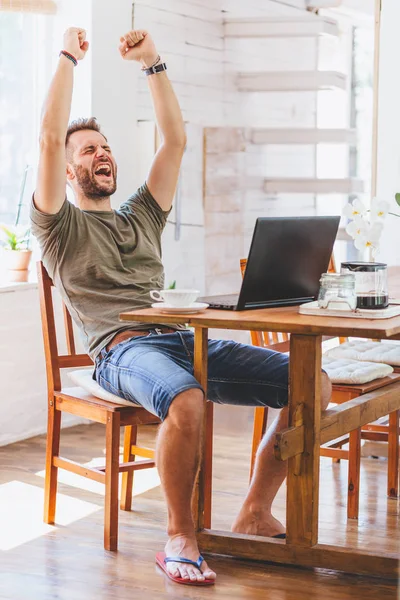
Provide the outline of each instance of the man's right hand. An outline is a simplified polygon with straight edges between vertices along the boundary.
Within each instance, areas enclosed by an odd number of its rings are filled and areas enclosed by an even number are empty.
[[[63,50],[68,52],[78,60],[82,60],[84,58],[89,47],[89,42],[86,41],[86,30],[79,28],[72,27],[67,29],[64,35],[64,46]]]

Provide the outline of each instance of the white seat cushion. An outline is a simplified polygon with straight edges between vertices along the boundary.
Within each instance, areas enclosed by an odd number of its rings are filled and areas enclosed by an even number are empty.
[[[68,373],[68,375],[74,383],[89,393],[98,398],[111,402],[132,407],[133,406],[139,406],[138,404],[131,402],[109,392],[101,387],[96,381],[92,379],[93,368],[86,368],[80,369]]]
[[[324,354],[322,358],[322,367],[327,373],[333,383],[340,384],[364,384],[380,378],[385,377],[393,373],[393,368],[388,365],[380,363],[374,363],[344,359],[337,359]]]
[[[337,359],[324,354],[322,358],[322,367],[327,373],[333,383],[352,384],[363,384],[388,375],[393,372],[393,368],[389,365],[351,360]],[[101,387],[96,381],[92,379],[93,368],[83,368],[68,373],[68,375],[74,383],[94,396],[110,402],[128,406],[139,406],[138,404],[131,402],[109,392]]]
[[[378,363],[383,363],[395,366],[400,366],[400,345],[380,342],[376,342],[364,340],[356,340],[354,341],[349,341],[331,349],[326,352],[325,356],[344,359],[348,359]]]

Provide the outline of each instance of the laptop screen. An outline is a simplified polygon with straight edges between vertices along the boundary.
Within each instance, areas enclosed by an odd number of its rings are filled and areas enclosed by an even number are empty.
[[[277,300],[294,299],[314,299],[318,295],[320,275],[327,271],[341,217],[292,217],[290,218],[261,218],[257,219],[239,299],[238,308],[244,308],[246,304],[260,303]]]

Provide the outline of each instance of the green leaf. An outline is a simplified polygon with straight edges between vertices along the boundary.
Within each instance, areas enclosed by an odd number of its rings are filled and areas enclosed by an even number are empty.
[[[174,280],[168,287],[167,289],[176,289],[176,280]]]
[[[398,205],[400,206],[400,193],[396,193],[395,195],[395,199]]]
[[[4,224],[0,224],[0,228],[6,235],[10,240],[15,234],[10,230],[12,229],[7,228]]]
[[[4,224],[0,223],[0,231],[4,232],[5,238],[4,243],[9,249],[14,250],[24,250],[29,248],[30,238],[30,228],[24,229],[18,228],[14,226],[7,226]]]

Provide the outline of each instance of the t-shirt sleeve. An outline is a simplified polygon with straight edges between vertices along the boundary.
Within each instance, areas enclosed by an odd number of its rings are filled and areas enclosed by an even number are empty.
[[[155,229],[161,234],[166,224],[168,216],[173,208],[167,211],[163,211],[150,192],[146,183],[144,183],[128,200],[121,205],[119,210],[122,212],[129,212],[137,216],[139,219]]]
[[[42,252],[42,256],[48,255],[57,256],[58,250],[69,227],[75,208],[66,198],[58,213],[52,214],[42,213],[34,204],[34,196],[32,196],[30,207],[30,213],[31,231],[36,238],[40,246]]]

